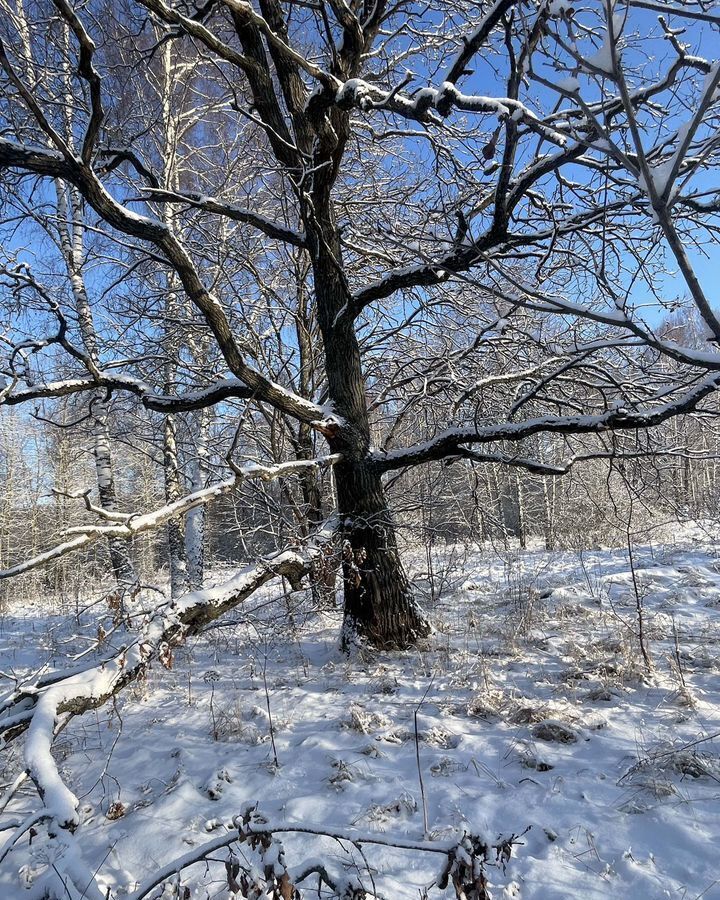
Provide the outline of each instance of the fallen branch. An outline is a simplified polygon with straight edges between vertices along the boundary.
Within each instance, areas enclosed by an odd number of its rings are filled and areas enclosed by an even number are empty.
[[[64,726],[70,718],[100,707],[123,688],[143,675],[154,659],[167,660],[172,648],[184,642],[187,637],[199,633],[205,625],[243,602],[268,581],[282,575],[297,589],[310,567],[310,555],[288,550],[249,567],[219,586],[189,593],[173,602],[165,603],[148,616],[135,640],[115,655],[96,665],[47,684],[25,685],[17,689],[4,705],[0,720],[0,735],[6,743],[27,731],[24,753],[26,769],[38,789],[47,814],[59,827],[72,830],[78,825],[77,798],[63,782],[51,752],[53,740],[59,726]]]
[[[359,850],[365,845],[378,845],[404,851],[441,854],[445,858],[444,865],[435,883],[442,891],[451,883],[459,900],[488,900],[485,866],[499,867],[504,871],[523,833],[500,838],[491,845],[476,835],[465,833],[458,839],[447,841],[415,841],[387,836],[369,835],[353,830],[333,830],[289,824],[274,824],[267,821],[253,805],[233,819],[234,829],[192,850],[157,870],[129,896],[127,900],[145,900],[155,888],[175,881],[179,887],[181,873],[195,864],[209,860],[219,849],[237,844],[248,846],[256,852],[262,864],[270,860],[274,865],[262,865],[262,879],[257,881],[258,870],[246,861],[242,865],[232,849],[225,864],[229,891],[240,891],[242,896],[278,898],[276,900],[303,900],[298,886],[313,874],[339,898],[346,900],[378,897],[374,889],[372,893],[367,892],[358,880],[333,877],[324,862],[316,857],[292,869],[287,866],[285,849],[277,836],[283,834],[310,835],[348,844]]]

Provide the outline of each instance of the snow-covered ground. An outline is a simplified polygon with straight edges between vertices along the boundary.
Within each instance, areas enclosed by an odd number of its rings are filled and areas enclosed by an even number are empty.
[[[714,900],[720,895],[720,559],[707,529],[685,530],[675,541],[635,547],[637,588],[643,604],[652,671],[647,672],[637,639],[637,598],[625,551],[470,553],[452,548],[454,570],[430,613],[437,632],[417,653],[384,653],[348,660],[337,652],[339,613],[314,614],[298,595],[271,603],[272,590],[176,653],[173,670],[155,669],[147,684],[132,687],[113,704],[74,721],[55,744],[62,774],[81,799],[81,824],[75,839],[86,867],[121,897],[168,862],[224,834],[233,817],[253,804],[271,823],[295,825],[351,836],[445,845],[470,831],[491,843],[518,835],[506,867],[492,858],[486,869],[491,897],[548,900],[583,898]],[[443,854],[287,832],[282,837],[291,874],[311,859],[389,900],[456,896],[434,884],[445,860]],[[17,673],[78,651],[77,624],[39,609],[10,609],[0,621],[0,670]],[[28,898],[52,851],[41,829],[30,848],[25,839],[0,867],[0,898]],[[224,849],[182,875],[194,898],[229,898]],[[5,812],[16,819],[38,805],[30,786]],[[4,785],[14,777],[19,748],[9,748],[1,779]],[[89,640],[94,633],[92,611],[82,619]],[[303,896],[319,896],[310,878]],[[235,845],[239,861],[251,851]]]

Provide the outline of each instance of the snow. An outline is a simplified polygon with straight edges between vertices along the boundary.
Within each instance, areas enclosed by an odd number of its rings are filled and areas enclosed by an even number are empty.
[[[574,7],[574,3],[569,0],[549,0],[547,7],[548,15],[552,18],[558,18],[570,12]]]
[[[207,605],[220,606],[231,597],[247,589],[252,583],[257,574],[257,565],[252,565],[242,570],[226,581],[222,581],[220,585],[188,593],[178,600],[175,605],[176,614],[180,615],[184,611],[198,605]],[[302,565],[302,557],[291,551],[287,551],[267,560],[268,565],[277,565],[288,560],[295,560]]]
[[[662,197],[664,193],[673,168],[673,158],[659,163],[658,163],[649,168],[649,173],[657,196]],[[644,178],[641,173],[638,178],[639,185],[647,194],[649,190]]]
[[[655,195],[662,203],[666,202],[665,195],[675,167],[676,159],[680,146],[678,146],[678,151],[671,157],[648,166],[648,173]],[[638,186],[648,197],[652,201],[652,195],[647,180],[641,171],[637,177]],[[654,223],[659,224],[658,210],[651,205],[650,214]],[[671,201],[677,194],[679,187],[675,184],[668,194],[667,202]]]
[[[392,99],[395,106],[405,114],[413,116],[433,108],[442,111],[442,115],[446,115],[454,106],[466,111],[492,114],[501,119],[511,116],[516,121],[521,121],[557,145],[564,147],[568,139],[561,133],[543,123],[526,105],[513,98],[498,98],[489,96],[464,94],[451,82],[443,82],[439,89],[426,87],[416,91],[411,99],[399,93],[385,92],[372,85],[357,78],[353,78],[344,83],[337,91],[336,99],[339,104],[355,103],[360,109],[366,111],[375,106],[381,106]]]
[[[191,403],[196,402],[200,403],[207,397],[211,397],[219,391],[224,389],[231,390],[245,388],[244,384],[238,379],[234,377],[217,378],[205,388],[192,391],[180,395],[184,401]],[[142,393],[146,395],[148,400],[156,405],[163,404],[171,405],[178,400],[177,395],[171,395],[154,393],[148,386],[141,383]],[[123,375],[121,380],[130,382],[128,376]]]
[[[371,97],[370,86],[360,78],[351,78],[341,85],[336,94],[336,102],[340,105],[353,99],[357,102],[361,109],[365,109],[372,102]]]
[[[48,159],[59,161],[64,161],[65,158],[62,152],[31,142],[21,143],[3,136],[0,140],[0,153],[4,151],[9,153],[16,154],[36,154]]]
[[[720,68],[720,60],[712,64],[711,68],[707,73],[703,82],[702,93],[706,94],[716,79]]]
[[[58,723],[58,710],[65,701],[76,698],[100,698],[111,689],[118,676],[118,665],[111,661],[105,666],[93,669],[65,680],[57,686],[49,688],[37,702],[25,742],[24,759],[27,770],[42,792],[44,805],[48,814],[62,827],[78,825],[77,807],[78,803],[77,797],[63,782],[52,754],[51,749],[55,728]]]
[[[577,78],[573,76],[569,76],[556,82],[555,85],[558,90],[571,93],[575,93],[579,91],[580,86]]]
[[[452,570],[447,589],[429,611],[438,631],[423,650],[347,660],[336,651],[340,611],[316,614],[302,595],[266,605],[277,589],[268,588],[242,620],[211,631],[177,652],[173,671],[153,670],[146,685],[122,695],[117,715],[109,708],[70,723],[56,752],[64,779],[81,799],[76,808],[53,782],[44,737],[55,722],[50,705],[28,742],[27,759],[50,785],[46,800],[59,818],[73,814],[81,824],[62,850],[63,867],[98,873],[113,897],[124,897],[212,845],[217,863],[183,870],[194,900],[220,895],[234,818],[257,803],[268,828],[278,828],[291,874],[320,861],[337,876],[370,885],[366,864],[349,842],[360,839],[380,897],[413,900],[439,875],[446,851],[468,831],[492,840],[523,832],[507,866],[487,866],[492,896],[533,900],[620,897],[626,900],[718,896],[715,844],[720,770],[720,708],[718,704],[720,620],[720,565],[713,524],[669,528],[665,537],[635,548],[655,670],[644,672],[633,633],[634,597],[626,553],[621,550],[563,551],[448,548],[435,551],[436,571],[461,551],[463,568]],[[0,633],[3,669],[28,670],[45,654],[62,665],[60,618],[38,606],[9,610]],[[0,867],[0,896],[13,900],[39,893],[54,847],[40,827],[31,847],[21,841]],[[429,836],[425,839],[412,716],[418,705],[419,756],[428,808]],[[266,677],[280,767],[273,766],[262,672]],[[22,818],[32,797],[25,793],[5,811],[9,819]],[[73,689],[102,690],[97,674],[79,674]],[[125,814],[109,819],[110,806],[121,801]],[[429,900],[454,895],[430,887]],[[280,861],[277,845],[264,859]],[[338,841],[314,832],[335,831]],[[545,739],[570,733],[575,740]],[[421,594],[427,583],[415,576]]]
[[[609,36],[606,30],[604,41],[600,48],[593,54],[584,58],[587,68],[591,71],[598,69],[604,73],[611,75],[614,70],[612,50],[612,44]]]

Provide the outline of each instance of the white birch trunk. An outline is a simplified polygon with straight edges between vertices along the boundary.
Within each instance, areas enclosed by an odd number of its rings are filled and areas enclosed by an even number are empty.
[[[161,98],[162,104],[162,120],[164,144],[162,151],[163,166],[162,185],[166,190],[176,190],[179,186],[177,166],[178,122],[172,115],[171,93],[174,80],[174,66],[172,56],[172,43],[165,41],[161,54],[162,66]],[[185,523],[179,518],[167,523],[167,541],[169,561],[171,598],[176,598],[189,590],[189,582],[185,542]],[[176,502],[182,495],[182,482],[177,442],[177,424],[175,415],[166,415],[163,433],[163,454],[166,503]],[[177,371],[176,359],[182,342],[177,333],[178,306],[177,289],[173,275],[168,275],[166,289],[166,317],[168,324],[165,339],[167,358],[165,369],[165,391],[173,392]],[[161,218],[168,227],[173,228],[173,208],[171,204],[163,204],[161,208]]]
[[[56,189],[60,243],[68,273],[84,350],[95,364],[99,358],[98,341],[83,273],[84,248],[83,241],[82,205],[79,197],[73,192],[67,193],[63,185],[56,181]],[[92,434],[97,488],[101,508],[110,512],[118,512],[118,507],[108,421],[108,409],[103,392],[99,391],[90,398],[89,407],[92,418]],[[133,589],[138,580],[131,557],[130,549],[126,541],[116,538],[108,541],[112,568],[121,593]]]
[[[203,506],[191,510],[186,517],[185,536],[185,543],[189,584],[192,590],[201,589],[204,579],[204,555],[207,509]],[[209,436],[210,414],[209,410],[200,410],[196,416],[195,453],[192,470],[192,493],[201,490],[207,486],[209,481]]]

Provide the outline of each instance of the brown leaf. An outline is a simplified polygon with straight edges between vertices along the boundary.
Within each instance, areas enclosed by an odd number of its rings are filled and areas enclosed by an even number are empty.
[[[105,817],[112,821],[122,818],[125,814],[126,810],[125,805],[118,801],[110,805]]]

